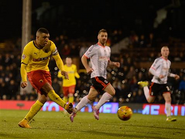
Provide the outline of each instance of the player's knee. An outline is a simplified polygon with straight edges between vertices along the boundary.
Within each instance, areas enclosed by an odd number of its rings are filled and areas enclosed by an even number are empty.
[[[38,99],[43,105],[47,100],[47,98],[45,97],[39,97]]]
[[[149,100],[146,101],[149,103],[153,103],[155,101]]]
[[[46,85],[45,83],[41,89],[46,93],[51,92],[49,91],[53,90],[52,86],[48,83],[46,83]]]
[[[171,103],[171,98],[167,99],[166,98],[166,103]]]
[[[154,101],[154,99],[150,98],[148,98],[147,101],[149,103],[153,103]]]
[[[93,101],[95,100],[95,97],[88,95],[87,98],[88,100]]]
[[[116,92],[115,89],[112,89],[109,94],[113,96],[114,96]]]
[[[73,97],[73,94],[71,93],[69,93],[69,97]]]

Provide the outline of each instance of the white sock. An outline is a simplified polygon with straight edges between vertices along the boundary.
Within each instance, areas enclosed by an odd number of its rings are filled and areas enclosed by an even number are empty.
[[[109,101],[112,97],[113,96],[108,93],[106,91],[102,96],[98,103],[95,107],[97,109],[98,109],[105,103]]]
[[[171,116],[171,104],[166,102],[165,101],[165,106],[167,118],[169,116]]]
[[[83,108],[86,104],[90,102],[90,100],[86,97],[88,96],[86,96],[82,98],[80,102],[79,102],[75,108],[76,108],[76,111],[78,111]]]
[[[147,86],[146,86],[142,89],[144,89],[144,94],[147,100],[148,100],[149,96],[150,98],[149,91],[149,90]]]

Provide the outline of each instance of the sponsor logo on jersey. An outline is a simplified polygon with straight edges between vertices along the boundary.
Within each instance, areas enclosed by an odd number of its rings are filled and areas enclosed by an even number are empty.
[[[33,61],[42,61],[48,59],[48,57],[43,57],[45,58],[39,58],[37,59],[33,58]]]
[[[99,61],[108,61],[110,59],[107,57],[99,57]]]

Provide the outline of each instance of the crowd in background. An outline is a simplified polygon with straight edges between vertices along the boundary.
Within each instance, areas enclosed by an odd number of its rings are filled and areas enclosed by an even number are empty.
[[[141,61],[148,62],[152,62],[155,58],[160,56],[160,47],[165,44],[160,39],[154,38],[153,34],[151,33],[146,36],[142,34],[138,35],[134,32],[132,32],[128,38],[129,40],[129,44],[126,49],[122,50],[119,54],[112,54],[111,60],[115,61],[119,61],[121,64],[120,68],[107,69],[108,73],[108,79],[116,90],[116,95],[111,101],[115,102],[126,103],[146,103],[146,101],[142,88],[137,85],[137,82],[144,80],[151,81],[152,75],[148,72],[148,68],[138,67],[137,63]],[[21,44],[21,38],[11,41],[13,42],[5,43],[10,47],[1,48],[0,59],[0,100],[36,100],[37,94],[31,86],[28,92],[20,89],[21,76],[20,78]],[[76,90],[74,95],[75,97],[75,101],[78,102],[83,96],[87,94],[91,85],[90,76],[85,73],[83,69],[84,69],[80,61],[80,58],[88,48],[91,45],[97,42],[89,42],[81,40],[70,40],[66,35],[60,35],[53,39],[52,39],[55,43],[61,56],[63,59],[68,56],[78,59],[77,62],[80,76],[80,79],[77,79]],[[181,69],[172,69],[172,72],[178,74],[181,78],[177,81],[169,77],[168,84],[171,90],[172,96],[172,104],[185,104],[185,69]],[[171,48],[172,46],[176,48],[181,51],[176,51],[171,53],[169,58],[172,62],[185,62],[184,49],[185,43],[181,40],[170,38],[169,37],[167,45]],[[55,62],[52,58],[49,65],[53,81],[52,85],[56,92],[62,97],[62,93],[61,88],[62,80],[57,77],[58,68],[56,66]],[[116,30],[110,33],[110,38],[108,41],[108,45],[111,47],[122,39],[122,31]],[[159,95],[154,103],[164,103],[163,97]],[[143,53],[144,49],[145,50],[149,48],[154,48],[153,51],[148,51],[147,53]],[[134,50],[138,51],[130,53],[129,49]],[[96,101],[98,101],[101,96],[101,94],[97,97]]]

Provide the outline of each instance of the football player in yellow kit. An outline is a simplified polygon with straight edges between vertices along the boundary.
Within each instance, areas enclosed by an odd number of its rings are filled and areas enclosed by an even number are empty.
[[[49,39],[50,35],[47,29],[43,28],[39,28],[36,33],[36,40],[31,41],[25,46],[22,54],[21,65],[21,79],[22,77],[21,87],[24,88],[27,86],[27,76],[32,86],[37,90],[38,96],[38,100],[34,103],[25,117],[18,124],[20,127],[25,128],[30,128],[29,124],[28,124],[31,119],[39,112],[42,107],[47,100],[47,96],[48,97],[62,107],[69,113],[71,113],[73,109],[73,107],[72,103],[67,104],[67,103],[62,100],[55,92],[51,84],[51,75],[48,66],[50,58],[51,56],[55,59],[57,66],[60,70],[62,75],[64,75],[67,80],[68,78],[68,73],[64,71],[64,67],[63,62],[60,56],[54,43],[50,40]]]
[[[76,65],[72,64],[72,59],[71,57],[67,57],[65,60],[66,64],[64,65],[64,69],[68,74],[69,79],[65,79],[63,75],[62,75],[60,71],[58,73],[58,77],[61,78],[62,76],[63,80],[63,84],[62,86],[63,92],[63,100],[66,102],[73,103],[74,99],[74,95],[73,97],[75,90],[76,82],[76,78],[80,78],[79,74],[78,74]]]

